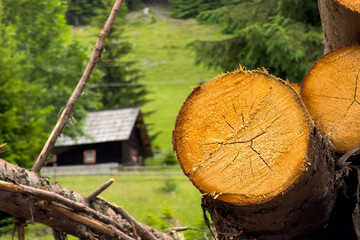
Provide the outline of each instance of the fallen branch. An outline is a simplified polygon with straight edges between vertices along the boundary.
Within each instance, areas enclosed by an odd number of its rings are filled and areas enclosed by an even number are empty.
[[[359,153],[360,149],[360,144],[354,147],[350,150],[344,154],[338,159],[336,163],[340,168],[345,167],[346,163],[346,162],[350,157]]]
[[[86,201],[89,203],[96,197],[99,195],[105,190],[113,183],[114,179],[112,178],[111,178],[102,185],[97,189],[90,194],[86,197]]]
[[[40,200],[50,201],[59,203],[71,209],[88,214],[90,216],[107,224],[115,225],[119,230],[125,229],[121,225],[112,219],[92,209],[81,203],[75,202],[56,193],[23,185],[6,182],[0,180],[0,190],[5,191],[26,194],[31,195],[35,197]]]
[[[17,219],[21,219],[24,224],[28,224],[32,222],[38,222],[46,225],[58,231],[67,233],[80,238],[90,238],[96,235],[98,239],[101,236],[106,239],[113,239],[113,237],[119,236],[123,239],[130,239],[135,238],[133,231],[133,223],[135,223],[141,234],[142,239],[156,240],[163,239],[174,239],[171,234],[162,233],[150,227],[142,225],[135,220],[128,220],[120,214],[112,208],[109,208],[112,204],[98,197],[94,198],[91,202],[91,208],[88,204],[85,197],[77,193],[62,187],[30,171],[0,160],[0,211],[6,212]],[[124,237],[125,235],[129,238]]]
[[[64,215],[75,221],[80,223],[109,237],[111,237],[111,239],[117,239],[134,240],[133,238],[129,237],[120,231],[116,229],[110,225],[106,225],[100,222],[82,215],[74,212],[61,206],[57,204],[44,201],[39,201],[38,203],[41,208],[47,210],[54,212],[56,212]]]
[[[63,129],[67,122],[77,101],[81,95],[83,91],[85,86],[89,79],[103,48],[103,44],[105,39],[108,34],[117,14],[118,13],[123,2],[123,0],[116,0],[110,15],[107,20],[103,28],[95,45],[94,49],[87,66],[80,80],[63,110],[60,117],[57,122],[45,145],[36,160],[34,164],[32,169],[35,173],[39,174],[40,170],[45,164],[46,159],[54,146],[57,139],[60,135],[62,133]]]
[[[116,206],[112,204],[109,204],[109,205],[115,212],[119,214],[125,219],[129,222],[133,224],[135,228],[141,232],[146,238],[152,240],[156,240],[157,238],[140,223],[126,211],[122,207]]]

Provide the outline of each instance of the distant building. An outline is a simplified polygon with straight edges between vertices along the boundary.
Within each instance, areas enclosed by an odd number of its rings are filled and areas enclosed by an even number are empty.
[[[125,166],[144,165],[144,157],[149,157],[153,155],[150,140],[145,126],[140,108],[136,107],[120,109],[91,112],[87,115],[84,129],[85,135],[77,138],[75,140],[63,135],[59,137],[55,145],[51,159],[48,162],[48,166],[54,165],[58,166],[71,165],[85,165],[101,163],[117,163]]]

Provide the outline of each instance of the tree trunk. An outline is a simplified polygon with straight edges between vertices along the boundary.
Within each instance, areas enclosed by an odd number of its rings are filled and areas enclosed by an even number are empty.
[[[260,239],[273,239],[290,238],[303,235],[326,223],[336,200],[334,163],[328,143],[317,132],[308,113],[299,96],[287,83],[262,71],[245,71],[239,70],[218,77],[194,89],[185,102],[178,115],[173,136],[173,143],[181,166],[184,172],[204,196],[203,208],[209,210],[220,239],[242,239],[248,235]]]
[[[318,129],[322,135],[329,135],[334,150],[338,152],[346,152],[360,143],[360,82],[359,78],[360,72],[360,45],[353,45],[347,47],[341,48],[326,55],[316,62],[305,77],[302,85],[301,96]]]
[[[353,44],[360,42],[360,5],[358,1],[350,0],[318,0],[319,9],[321,18],[323,32],[324,38],[324,55],[338,48]]]

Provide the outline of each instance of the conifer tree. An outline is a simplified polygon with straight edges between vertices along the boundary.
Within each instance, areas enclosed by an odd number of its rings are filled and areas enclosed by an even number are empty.
[[[322,43],[321,24],[316,2],[310,0],[302,1],[285,0],[257,1],[243,1],[238,5],[227,6],[211,11],[205,11],[200,13],[197,18],[200,22],[208,24],[219,24],[223,33],[230,34],[228,39],[217,41],[198,41],[191,44],[196,53],[196,62],[201,63],[208,67],[220,68],[224,71],[230,71],[236,68],[241,64],[251,69],[260,66],[268,68],[271,73],[283,78],[299,83],[314,61],[322,55]]]

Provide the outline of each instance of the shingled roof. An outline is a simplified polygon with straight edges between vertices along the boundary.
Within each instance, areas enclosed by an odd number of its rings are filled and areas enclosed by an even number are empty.
[[[129,139],[132,131],[135,126],[139,128],[141,140],[144,150],[146,156],[152,156],[151,144],[148,136],[141,112],[139,107],[132,107],[128,108],[111,110],[106,110],[91,112],[87,115],[84,128],[85,136],[79,137],[75,140],[65,135],[61,135],[56,142],[55,147],[60,147],[107,142],[118,141],[124,141]]]

